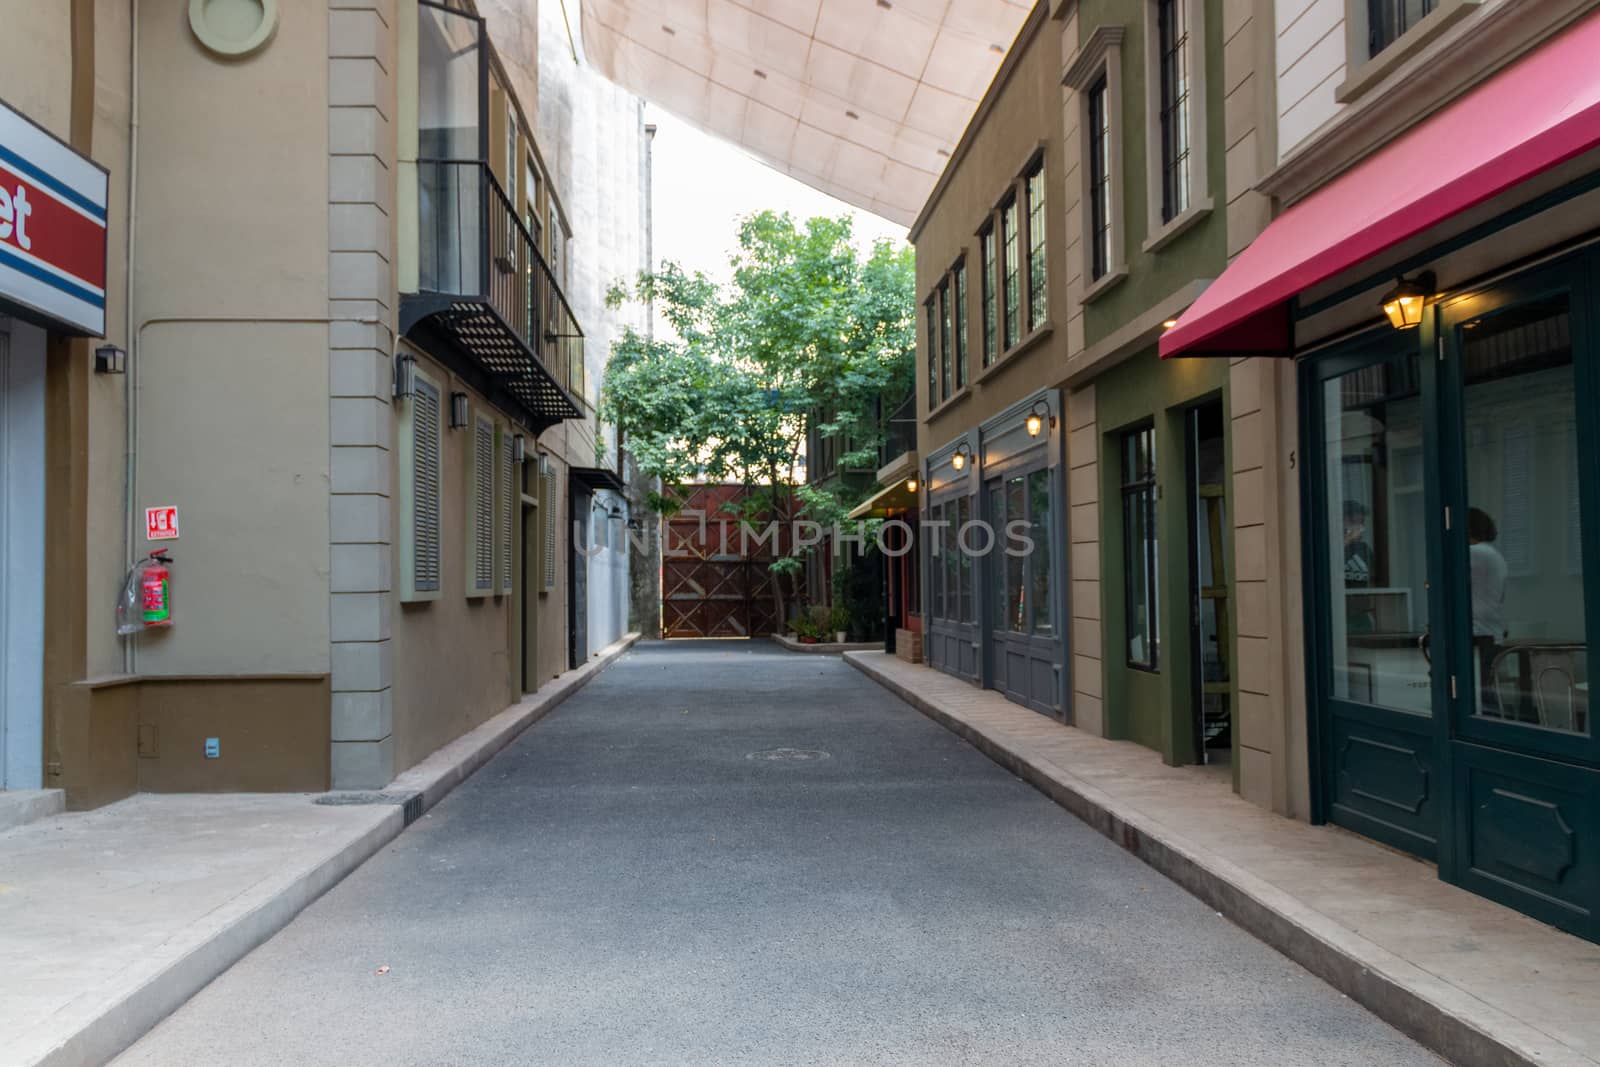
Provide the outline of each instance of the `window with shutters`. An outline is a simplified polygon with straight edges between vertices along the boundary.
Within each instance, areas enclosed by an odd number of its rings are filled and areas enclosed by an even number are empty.
[[[466,587],[468,597],[479,597],[491,594],[495,588],[494,551],[495,537],[494,479],[495,429],[492,421],[480,413],[474,413],[468,460]]]
[[[497,593],[508,596],[513,591],[514,531],[515,517],[520,506],[513,452],[513,434],[508,426],[497,426],[496,528],[495,565]]]
[[[401,540],[401,600],[422,601],[437,599],[440,594],[441,562],[440,537],[442,454],[442,391],[439,383],[419,367],[415,373],[415,393],[402,404],[403,423],[399,437]]]
[[[558,543],[557,502],[557,475],[553,468],[543,475],[543,498],[540,505],[543,527],[542,547],[543,587],[546,592],[556,587],[557,567],[557,557],[560,547]]]

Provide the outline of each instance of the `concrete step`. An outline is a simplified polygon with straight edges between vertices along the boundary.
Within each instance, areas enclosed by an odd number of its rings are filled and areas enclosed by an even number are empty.
[[[0,833],[36,820],[60,813],[65,809],[65,791],[58,789],[0,791]]]

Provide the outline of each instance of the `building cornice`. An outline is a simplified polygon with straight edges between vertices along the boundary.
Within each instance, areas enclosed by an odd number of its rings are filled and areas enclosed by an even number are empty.
[[[1020,61],[1020,57],[1046,22],[1049,0],[1038,0],[1007,52],[988,88],[976,108],[926,201],[908,230],[908,241],[914,245],[956,172],[970,150],[973,141],[993,110]]]

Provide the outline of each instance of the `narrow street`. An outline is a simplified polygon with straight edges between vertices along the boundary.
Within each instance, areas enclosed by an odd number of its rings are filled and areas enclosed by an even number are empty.
[[[118,1065],[587,1064],[1420,1064],[1441,1062],[1337,992],[1262,945],[835,657],[785,654],[768,643],[644,643],[525,734],[406,832],[117,1060]]]

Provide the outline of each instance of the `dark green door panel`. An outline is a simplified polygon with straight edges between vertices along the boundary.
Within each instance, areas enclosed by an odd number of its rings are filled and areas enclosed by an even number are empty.
[[[1458,884],[1581,936],[1594,940],[1599,933],[1594,909],[1600,902],[1600,772],[1455,741],[1451,746],[1459,820],[1457,826]]]
[[[1332,723],[1330,813],[1333,822],[1426,859],[1437,860],[1441,784],[1432,751],[1433,741],[1424,719],[1421,732],[1409,732],[1381,726],[1353,717],[1336,715]]]

